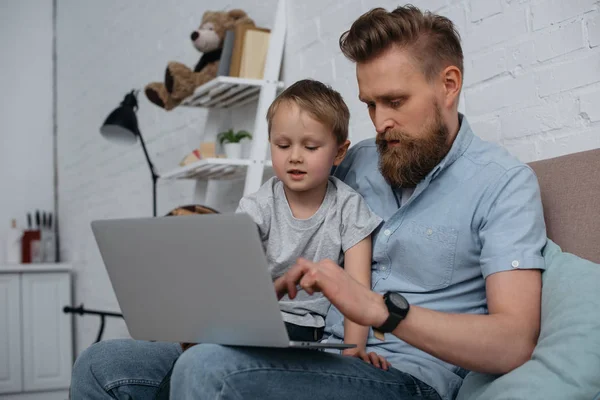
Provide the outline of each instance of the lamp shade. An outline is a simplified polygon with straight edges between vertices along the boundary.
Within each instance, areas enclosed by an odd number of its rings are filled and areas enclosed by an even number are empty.
[[[129,144],[135,144],[139,135],[138,124],[136,115],[137,105],[137,100],[134,90],[126,95],[120,106],[111,112],[100,129],[100,133],[107,139],[114,142]]]

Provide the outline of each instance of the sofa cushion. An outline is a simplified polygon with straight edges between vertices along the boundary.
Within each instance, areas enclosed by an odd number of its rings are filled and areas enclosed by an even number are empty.
[[[600,266],[584,259],[563,251],[549,239],[543,253],[547,268],[542,276],[543,282],[540,337],[531,359],[520,367],[501,377],[477,373],[468,373],[458,395],[458,399],[488,399],[492,400],[511,399],[592,399],[600,394]]]
[[[600,211],[598,213],[600,197],[600,149],[596,149],[529,163],[537,176],[539,181],[548,237],[556,243],[565,251],[600,264]]]

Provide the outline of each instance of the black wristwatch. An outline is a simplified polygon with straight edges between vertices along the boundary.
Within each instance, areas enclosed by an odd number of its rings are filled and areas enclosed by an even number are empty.
[[[383,297],[389,313],[387,320],[379,327],[374,328],[374,330],[383,333],[391,333],[407,315],[410,307],[409,303],[404,296],[396,292],[386,292]]]

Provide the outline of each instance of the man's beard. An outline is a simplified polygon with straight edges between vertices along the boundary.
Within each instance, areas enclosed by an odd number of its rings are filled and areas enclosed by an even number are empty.
[[[416,138],[401,131],[395,130],[389,130],[382,134],[377,135],[376,143],[380,155],[379,168],[382,175],[391,187],[413,188],[445,157],[449,149],[448,139],[449,131],[443,123],[439,106],[436,105],[434,118],[431,124],[423,129],[420,135]],[[387,142],[391,140],[397,140],[399,144],[389,147]]]

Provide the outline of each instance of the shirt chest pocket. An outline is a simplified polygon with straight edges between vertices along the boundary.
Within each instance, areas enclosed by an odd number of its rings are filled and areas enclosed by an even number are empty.
[[[405,226],[398,228],[403,230],[402,235],[394,235],[398,238],[391,244],[392,248],[388,249],[392,255],[391,259],[394,264],[394,268],[399,275],[414,284],[428,290],[438,289],[446,287],[451,283],[454,266],[458,236],[458,231],[451,227],[435,225],[427,225],[414,221],[408,221]]]

